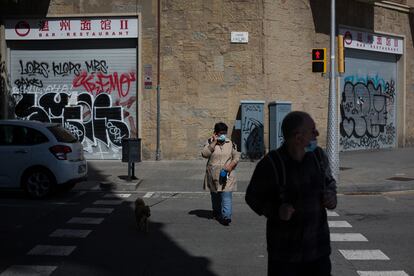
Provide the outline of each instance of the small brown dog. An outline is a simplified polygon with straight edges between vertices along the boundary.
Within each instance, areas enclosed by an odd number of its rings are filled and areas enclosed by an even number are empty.
[[[148,233],[149,229],[149,226],[148,217],[150,217],[150,207],[146,205],[142,198],[137,198],[135,201],[135,213],[136,225],[138,229],[138,230],[143,232]]]

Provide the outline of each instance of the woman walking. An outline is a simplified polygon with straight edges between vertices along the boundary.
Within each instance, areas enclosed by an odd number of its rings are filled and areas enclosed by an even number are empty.
[[[227,226],[231,223],[232,209],[232,192],[236,190],[236,176],[234,170],[239,161],[240,155],[235,145],[227,136],[228,127],[224,122],[215,123],[213,136],[207,140],[208,142],[203,149],[201,153],[204,158],[208,158],[206,169],[206,173],[204,181],[204,189],[210,191],[213,211],[213,218],[217,219],[222,224]]]

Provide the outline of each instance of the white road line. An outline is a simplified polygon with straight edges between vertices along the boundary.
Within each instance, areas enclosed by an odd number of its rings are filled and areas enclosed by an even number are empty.
[[[145,198],[149,198],[155,193],[153,192],[148,192],[142,197]]]
[[[58,229],[49,235],[51,237],[74,238],[86,238],[92,231],[93,230],[89,230],[71,229]]]
[[[51,274],[58,267],[54,266],[31,266],[33,265],[28,266],[24,265],[14,265],[12,266],[11,266],[1,273],[0,272],[0,276],[47,276]]]
[[[94,202],[94,205],[118,205],[122,204],[123,200],[98,200]]]
[[[361,276],[410,276],[404,271],[357,271],[357,273]]]
[[[108,193],[110,194],[106,194],[102,197],[107,198],[127,198],[131,196],[131,194],[122,194],[112,193]]]
[[[1,202],[0,207],[20,208],[31,208],[35,206],[37,207],[41,206],[52,205],[78,205],[81,203],[77,202],[39,202],[36,204],[29,204],[11,203],[2,203]]]
[[[352,226],[346,221],[328,221],[328,224],[330,228],[352,228]]]
[[[327,210],[327,216],[331,217],[335,216],[339,216],[339,214],[334,211],[331,211]]]
[[[348,260],[391,260],[380,250],[339,250],[342,255]]]
[[[82,210],[81,213],[85,213],[102,214],[108,214],[112,212],[113,212],[114,209],[112,208],[86,208]]]
[[[368,241],[366,237],[359,233],[331,233],[330,236],[331,241],[334,242],[343,242],[341,241],[350,242],[355,242]]]
[[[62,246],[42,245],[37,245],[26,254],[31,255],[38,255],[59,256],[67,256],[69,255],[75,250],[76,246]]]
[[[75,224],[100,224],[105,219],[103,218],[82,217],[73,217],[66,223]]]

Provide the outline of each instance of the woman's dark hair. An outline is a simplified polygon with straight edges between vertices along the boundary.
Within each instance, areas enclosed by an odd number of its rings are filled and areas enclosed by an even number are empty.
[[[215,124],[214,128],[214,132],[216,133],[224,131],[226,132],[228,131],[228,127],[225,123],[221,122],[219,122]]]
[[[283,120],[282,125],[281,127],[284,138],[286,140],[290,139],[298,130],[301,126],[302,127],[306,118],[311,118],[311,117],[308,113],[300,111],[295,111],[288,113]]]

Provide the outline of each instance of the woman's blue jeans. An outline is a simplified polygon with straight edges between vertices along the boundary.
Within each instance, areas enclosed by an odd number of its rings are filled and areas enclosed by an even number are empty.
[[[232,192],[211,192],[211,197],[213,213],[214,213],[224,219],[231,219],[232,213]]]

